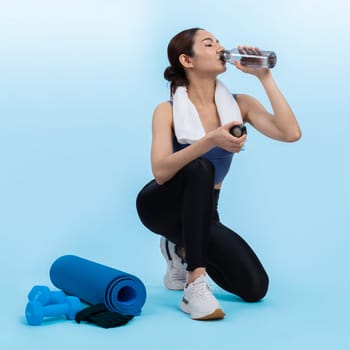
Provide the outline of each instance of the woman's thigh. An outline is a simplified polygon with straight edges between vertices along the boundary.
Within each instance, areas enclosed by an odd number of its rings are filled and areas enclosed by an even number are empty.
[[[191,236],[195,237],[203,234],[208,235],[210,220],[210,213],[212,209],[214,178],[214,168],[212,163],[208,159],[198,158],[189,163],[185,166],[171,179],[163,185],[159,185],[153,180],[143,187],[137,197],[137,210],[140,218],[144,225],[152,231],[165,236],[173,242],[179,245],[184,246],[188,245],[188,240],[192,241]]]

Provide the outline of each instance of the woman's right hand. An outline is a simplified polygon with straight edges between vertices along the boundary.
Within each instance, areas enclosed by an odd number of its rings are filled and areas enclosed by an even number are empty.
[[[247,134],[244,134],[240,137],[235,137],[230,133],[230,129],[235,125],[239,125],[242,123],[235,121],[233,121],[222,126],[208,133],[207,135],[213,142],[214,146],[219,147],[229,152],[235,153],[239,153],[242,149],[247,138]]]

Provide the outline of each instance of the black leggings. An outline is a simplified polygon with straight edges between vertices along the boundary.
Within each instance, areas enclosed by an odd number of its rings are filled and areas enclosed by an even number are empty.
[[[184,166],[171,180],[160,186],[153,180],[143,187],[137,198],[137,210],[142,223],[150,230],[167,238],[180,247],[185,247],[187,269],[191,271],[198,267],[205,267],[210,277],[221,287],[227,291],[235,294],[247,301],[257,301],[264,297],[268,288],[268,277],[261,263],[251,248],[239,235],[220,223],[217,207],[219,191],[214,189],[214,165],[208,160],[201,157]]]

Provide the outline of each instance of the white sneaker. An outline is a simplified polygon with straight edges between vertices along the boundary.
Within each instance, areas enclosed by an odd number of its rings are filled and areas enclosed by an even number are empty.
[[[184,295],[180,305],[181,310],[186,313],[190,314],[190,317],[195,320],[211,320],[220,319],[224,318],[225,314],[221,308],[219,303],[213,295],[209,287],[206,282],[205,276],[203,274],[193,282],[186,286],[184,290]]]
[[[176,254],[175,248],[175,244],[163,237],[161,237],[160,242],[160,248],[163,255],[167,263],[167,268],[166,273],[164,277],[164,282],[167,289],[174,290],[183,290],[186,283],[187,272],[185,268],[185,265],[181,257]]]

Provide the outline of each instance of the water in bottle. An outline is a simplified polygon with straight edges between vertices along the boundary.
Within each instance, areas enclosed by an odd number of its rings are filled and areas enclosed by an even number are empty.
[[[221,53],[221,59],[226,62],[232,63],[232,65],[234,61],[239,61],[243,65],[247,67],[256,68],[273,68],[276,64],[277,60],[277,56],[273,51],[269,51],[256,49],[251,49],[235,48],[231,50],[226,50]]]

